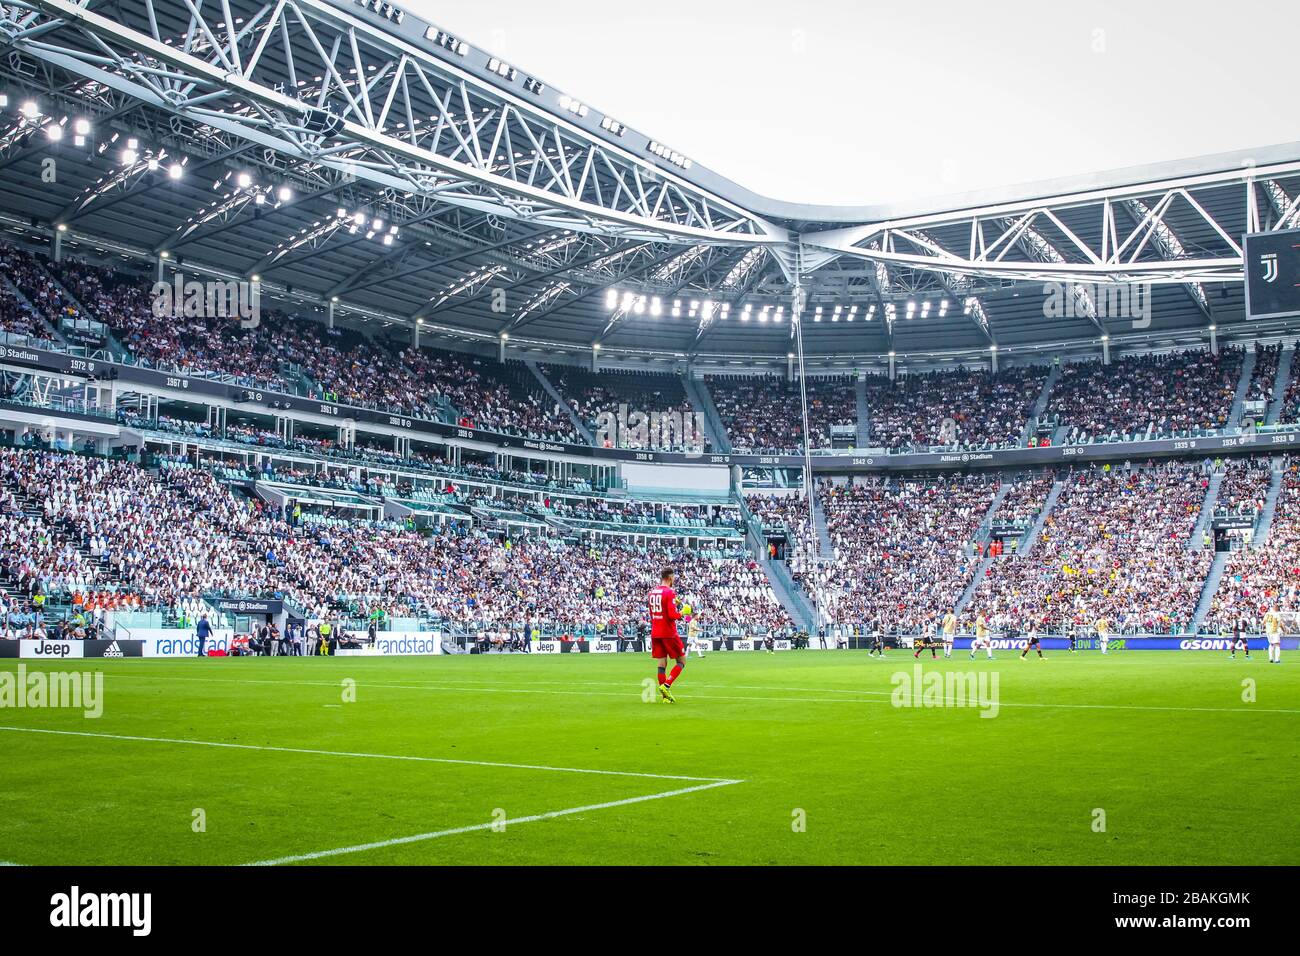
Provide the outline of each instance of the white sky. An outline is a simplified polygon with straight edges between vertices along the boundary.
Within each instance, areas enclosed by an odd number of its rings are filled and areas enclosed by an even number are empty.
[[[906,0],[571,0],[463,0],[459,3],[404,0],[405,8],[760,194],[791,201],[849,204],[906,199],[1300,140],[1295,57],[1288,50],[1300,32],[1300,4],[1290,0],[1127,0],[1002,0],[998,3]]]

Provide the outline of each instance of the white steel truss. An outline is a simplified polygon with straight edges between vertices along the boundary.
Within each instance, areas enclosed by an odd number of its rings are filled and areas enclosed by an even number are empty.
[[[417,194],[437,189],[440,200],[553,227],[659,241],[758,244],[783,241],[784,231],[652,162],[594,137],[523,97],[490,85],[410,42],[320,0],[273,0],[234,7],[231,0],[113,0],[21,0],[0,4],[0,25],[6,44],[176,115],[389,188]]]
[[[1165,283],[1241,282],[1242,276],[1241,245],[1207,209],[1200,198],[1205,191],[1239,186],[1243,208],[1254,208],[1256,181],[1300,174],[1300,161],[1287,161],[1268,167],[1234,168],[1210,174],[940,212],[803,234],[804,242],[850,256],[896,266],[1030,282],[1142,282]],[[1180,212],[1214,237],[1213,247],[1187,253],[1165,218],[1176,203]],[[1083,216],[1100,225],[1091,241],[1066,223]],[[1043,256],[1029,235],[1049,233],[1060,238],[1048,244],[1056,254]],[[1289,215],[1280,215],[1273,228],[1295,218],[1293,204]],[[941,231],[948,237],[943,244],[929,237]],[[1137,214],[1131,227],[1129,215],[1116,215],[1120,209]],[[964,238],[960,247],[950,238],[958,233]],[[913,249],[896,243],[903,238]]]

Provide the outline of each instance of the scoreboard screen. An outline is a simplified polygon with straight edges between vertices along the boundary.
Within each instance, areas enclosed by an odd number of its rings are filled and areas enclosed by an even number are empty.
[[[1256,319],[1300,315],[1300,229],[1246,235],[1244,249],[1246,318]]]

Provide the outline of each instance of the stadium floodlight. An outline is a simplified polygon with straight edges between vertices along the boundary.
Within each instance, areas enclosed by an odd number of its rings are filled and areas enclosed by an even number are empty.
[[[67,232],[67,225],[64,223],[59,223],[56,228],[58,232]]]
[[[241,172],[237,178],[237,183],[240,188],[246,189],[250,187],[252,182],[252,178],[250,174],[246,172]]]
[[[35,101],[29,100],[23,103],[20,108],[21,115],[30,120],[40,116],[40,111],[38,106]]]
[[[265,204],[266,198],[266,194],[262,193],[258,193],[254,198],[255,205],[261,205]]]
[[[77,118],[74,123],[74,132],[78,135],[85,136],[90,134],[91,130],[91,125],[88,119],[84,118]]]
[[[126,144],[126,148],[135,151],[139,149],[139,143],[137,138],[133,137],[129,137]]]
[[[386,246],[390,246],[393,241],[394,236],[390,233],[384,235],[382,239],[382,244]]]
[[[133,149],[127,148],[122,151],[121,155],[122,161],[124,165],[132,165],[138,160],[138,153]]]
[[[342,207],[338,207],[336,210],[336,217],[341,219],[349,217],[346,209]]]
[[[616,307],[618,300],[618,291],[612,288],[606,291],[605,304],[607,308],[612,310]]]
[[[7,93],[0,93],[0,108],[8,108],[9,102]]]
[[[358,226],[364,225],[366,221],[366,216],[364,212],[356,212],[352,217],[352,221]]]
[[[58,124],[50,123],[45,129],[47,139],[52,142],[57,142],[61,140],[63,136],[63,128]]]
[[[172,163],[167,171],[171,180],[178,180],[182,178],[183,174],[183,167],[181,163]]]
[[[650,314],[653,316],[659,316],[662,312],[662,302],[660,296],[655,296],[651,298],[650,307]]]
[[[146,164],[149,171],[154,172],[158,170],[160,165],[158,159],[155,157],[149,157]]]
[[[291,188],[286,185],[282,185],[277,192],[277,197],[280,202],[287,203],[291,201],[293,196]]]

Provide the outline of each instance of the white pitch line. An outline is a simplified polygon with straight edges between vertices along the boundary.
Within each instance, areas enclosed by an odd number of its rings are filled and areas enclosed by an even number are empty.
[[[389,847],[427,841],[472,832],[544,820],[674,797],[744,782],[737,780],[717,780],[712,782],[675,790],[541,813],[502,821],[489,822],[389,839],[350,846],[253,862],[244,866],[272,866],[307,861]]]
[[[515,694],[543,694],[588,697],[604,696],[626,698],[642,691],[639,684],[620,692],[539,689],[535,687],[517,688],[455,680],[439,682],[382,683],[362,680],[359,686],[395,689],[443,691],[462,689],[475,692]],[[998,707],[1173,712],[1241,713],[1270,714],[1300,714],[1300,709],[1241,707],[1184,707],[1168,705],[1104,704],[1053,702],[1019,702],[999,701]],[[705,700],[798,703],[889,704],[893,691],[882,691],[794,687],[790,690],[804,690],[814,693],[840,693],[864,695],[877,695],[875,699],[827,698],[796,696],[779,696],[727,695],[690,693],[688,700]],[[114,677],[132,677],[141,679],[198,682],[213,682],[281,686],[325,686],[338,688],[338,681],[254,680],[235,678],[167,677],[152,675],[132,675],[114,674]],[[702,685],[696,685],[724,688],[729,685]],[[623,686],[610,681],[606,686]],[[600,687],[603,682],[588,682]],[[751,685],[730,685],[738,687]]]
[[[304,754],[309,755],[391,760],[543,771],[698,782],[706,782],[711,786],[744,782],[732,779],[584,768],[563,767],[423,756],[355,752],[259,745],[177,738],[167,738],[7,726],[0,726],[0,731],[5,731],[169,744],[203,746],[219,748]]]

